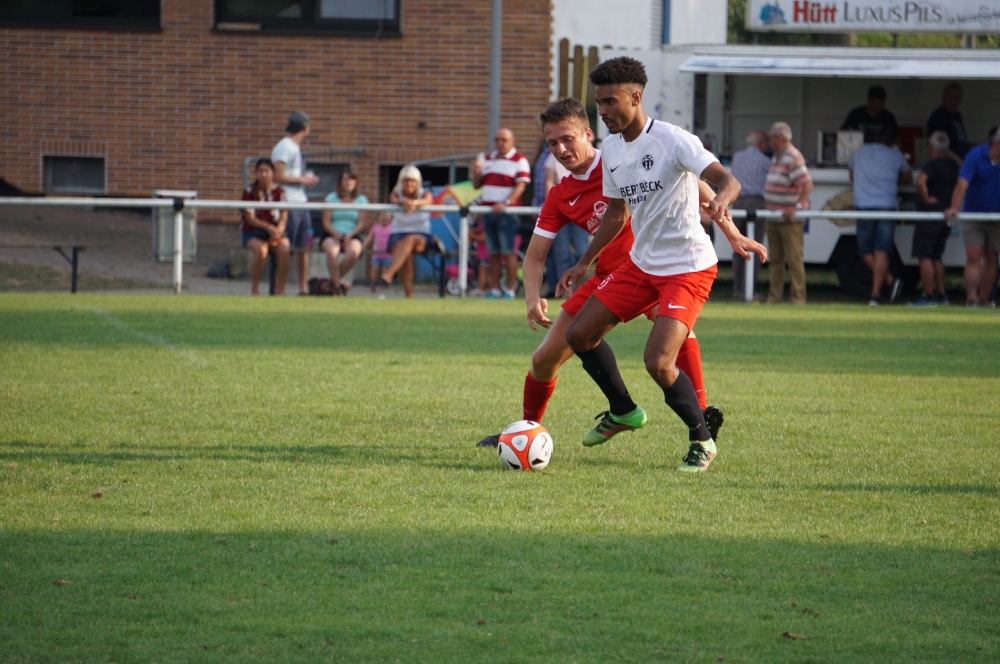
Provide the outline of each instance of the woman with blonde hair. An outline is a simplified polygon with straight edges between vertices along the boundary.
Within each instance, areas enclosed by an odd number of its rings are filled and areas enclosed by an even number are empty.
[[[414,262],[412,256],[424,252],[430,239],[430,213],[420,212],[419,208],[431,204],[433,199],[431,193],[422,187],[422,174],[414,165],[407,165],[401,170],[388,202],[402,206],[402,210],[393,214],[389,244],[389,249],[392,255],[392,262],[383,272],[381,278],[386,285],[391,284],[394,275],[399,274],[407,297],[413,297]]]

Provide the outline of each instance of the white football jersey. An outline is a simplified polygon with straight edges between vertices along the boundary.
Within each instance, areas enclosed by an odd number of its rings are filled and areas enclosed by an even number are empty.
[[[705,149],[697,137],[679,127],[665,122],[649,119],[641,134],[633,142],[626,142],[620,133],[608,137],[602,144],[604,194],[613,199],[623,199],[631,212],[634,241],[630,255],[634,263],[645,273],[656,276],[668,276],[704,270],[716,264],[718,260],[710,239],[700,221],[698,180],[701,174],[717,158]]]

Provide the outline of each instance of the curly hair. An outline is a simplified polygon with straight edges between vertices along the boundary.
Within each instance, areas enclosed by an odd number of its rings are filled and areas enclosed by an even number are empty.
[[[600,63],[590,74],[590,80],[595,85],[619,85],[632,84],[637,86],[641,89],[645,87],[648,80],[644,65],[637,60],[626,56],[620,56]]]
[[[547,124],[557,124],[568,120],[577,122],[583,127],[590,128],[590,122],[586,111],[581,102],[574,98],[565,97],[549,105],[539,116],[540,121],[543,126]]]

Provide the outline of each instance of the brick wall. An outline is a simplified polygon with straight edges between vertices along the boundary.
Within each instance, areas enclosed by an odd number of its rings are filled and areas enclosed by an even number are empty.
[[[106,156],[108,194],[146,197],[156,188],[196,189],[202,198],[234,198],[241,190],[243,157],[271,153],[291,110],[303,110],[312,117],[312,130],[303,147],[306,152],[361,146],[367,154],[350,158],[365,191],[375,192],[378,165],[484,149],[486,141],[490,0],[401,0],[402,38],[379,38],[213,32],[213,0],[162,0],[162,32],[137,32],[0,27],[0,114],[5,118],[0,128],[0,177],[26,192],[42,191],[42,154]],[[540,138],[536,117],[549,98],[550,76],[551,1],[505,0],[501,122],[515,131],[521,149],[533,158]]]

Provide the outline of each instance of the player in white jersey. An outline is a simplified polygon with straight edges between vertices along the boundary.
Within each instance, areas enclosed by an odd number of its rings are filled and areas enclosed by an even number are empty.
[[[578,263],[562,277],[564,288],[581,279],[596,255],[620,232],[631,212],[634,243],[628,259],[600,285],[567,329],[567,341],[609,401],[609,411],[588,438],[601,431],[605,441],[618,432],[643,426],[647,415],[631,399],[618,370],[614,354],[604,337],[614,326],[658,305],[658,313],[643,356],[648,373],[663,390],[666,402],[689,427],[689,450],[678,470],[706,471],[717,451],[690,378],[676,367],[677,356],[707,299],[716,274],[717,259],[711,242],[700,222],[698,184],[700,177],[719,187],[715,199],[702,204],[733,247],[735,254],[747,259],[752,252],[766,260],[766,248],[740,234],[725,210],[739,195],[740,185],[702,145],[698,138],[677,126],[647,118],[640,103],[647,79],[643,64],[629,57],[618,57],[602,63],[591,72],[599,113],[612,135],[602,145],[603,188],[610,203],[595,237]]]

